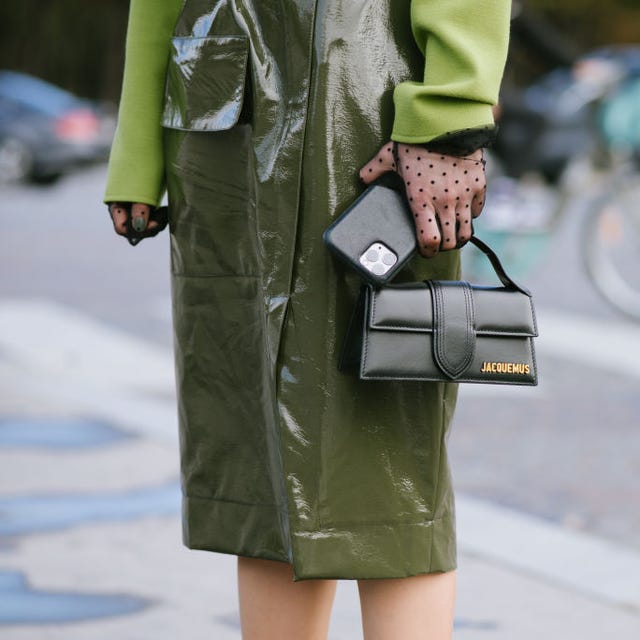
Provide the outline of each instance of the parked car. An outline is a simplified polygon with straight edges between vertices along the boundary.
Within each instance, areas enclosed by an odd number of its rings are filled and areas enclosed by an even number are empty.
[[[115,109],[77,97],[71,93],[40,79],[21,73],[10,71],[0,71],[0,183],[28,180],[50,182],[79,165],[106,159],[115,128]]]

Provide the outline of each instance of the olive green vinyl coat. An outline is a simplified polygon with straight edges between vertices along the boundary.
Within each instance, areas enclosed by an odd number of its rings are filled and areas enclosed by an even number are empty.
[[[186,0],[171,41],[163,115],[165,167],[170,209],[172,289],[181,453],[184,541],[188,547],[293,562],[295,579],[394,577],[454,569],[456,562],[454,499],[445,444],[456,398],[456,385],[413,383],[362,382],[337,370],[340,349],[359,286],[357,278],[335,262],[322,243],[322,232],[362,190],[357,171],[392,134],[394,89],[401,81],[423,78],[425,60],[411,36],[410,2],[391,0]],[[416,256],[400,279],[456,278],[458,253],[450,252],[428,261]]]

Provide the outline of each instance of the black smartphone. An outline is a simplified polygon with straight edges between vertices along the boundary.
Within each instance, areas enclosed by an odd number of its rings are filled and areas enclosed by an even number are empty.
[[[376,285],[382,285],[390,281],[415,252],[417,248],[415,229],[408,204],[403,194],[382,184],[374,184],[366,189],[324,232],[323,239],[327,246],[337,257],[357,271],[365,280]]]

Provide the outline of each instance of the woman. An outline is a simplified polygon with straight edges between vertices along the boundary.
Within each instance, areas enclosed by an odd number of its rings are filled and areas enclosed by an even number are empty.
[[[397,141],[421,253],[401,275],[405,280],[458,277],[458,254],[449,250],[465,242],[484,201],[481,148],[491,130],[508,37],[508,0],[272,0],[132,0],[119,126],[113,148],[106,196],[116,231],[135,240],[157,233],[153,209],[168,186],[173,309],[183,492],[183,537],[187,547],[238,554],[240,609],[244,639],[325,638],[337,578],[358,579],[366,639],[451,637],[456,563],[454,505],[445,441],[455,402],[456,385],[363,382],[337,371],[338,354],[359,285],[357,277],[333,262],[321,240],[322,231],[362,192],[357,169],[379,148],[379,152],[359,173],[365,183],[394,168],[390,139]]]

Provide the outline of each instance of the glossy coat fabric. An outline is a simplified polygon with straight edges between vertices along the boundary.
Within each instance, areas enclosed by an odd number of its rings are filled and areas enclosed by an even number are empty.
[[[454,569],[456,562],[454,501],[445,444],[456,395],[455,384],[363,382],[337,371],[339,351],[360,282],[336,263],[322,244],[322,232],[362,190],[356,172],[391,135],[394,87],[404,79],[421,77],[424,61],[411,38],[409,2],[378,0],[186,0],[172,42],[164,113],[166,177],[170,202],[171,261],[182,464],[184,542],[190,547],[293,562],[295,579],[396,577]],[[404,280],[457,277],[458,255],[452,251],[429,261],[417,257],[401,275]]]

